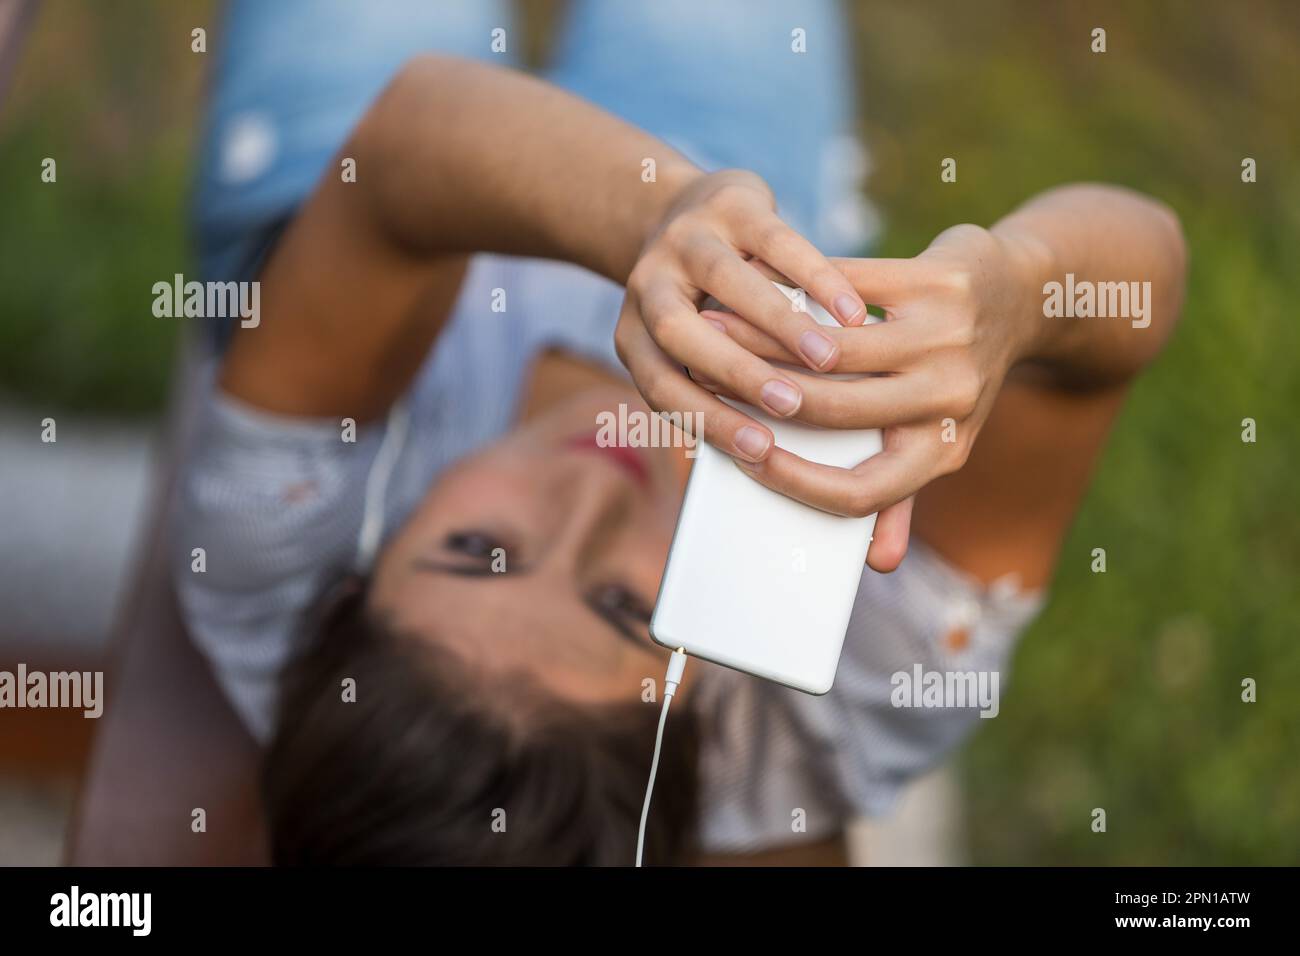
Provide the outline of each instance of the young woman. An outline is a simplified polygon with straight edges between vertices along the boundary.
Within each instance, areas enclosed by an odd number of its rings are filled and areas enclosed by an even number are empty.
[[[355,8],[356,23],[326,25],[366,52],[317,69],[276,59],[258,7],[235,5],[217,91],[199,209],[209,278],[260,278],[262,319],[226,347],[179,501],[177,587],[194,635],[249,729],[267,744],[266,787],[275,855],[280,862],[630,863],[658,707],[643,691],[662,675],[665,656],[645,632],[688,470],[679,449],[602,449],[595,440],[599,413],[619,408],[703,413],[704,437],[767,486],[832,513],[880,515],[834,690],[816,699],[701,663],[691,666],[669,734],[645,855],[650,863],[724,860],[841,861],[844,821],[884,810],[903,783],[935,762],[976,725],[976,711],[892,708],[890,674],[922,668],[1005,671],[1013,641],[1039,607],[1058,549],[1128,382],[1158,351],[1179,313],[1185,254],[1176,218],[1158,203],[1110,186],[1070,186],[1034,199],[990,228],[955,225],[912,260],[823,258],[856,251],[862,217],[844,175],[852,110],[840,22],[833,5],[579,4],[549,83],[467,60],[426,54],[407,60],[375,98],[374,89],[415,44],[447,49],[457,28],[486,47],[502,13],[488,3],[393,19]],[[886,427],[886,451],[851,471],[816,466],[773,446],[771,432],[719,399],[723,393],[826,427]],[[1077,282],[1150,281],[1149,321],[1044,319],[1043,286],[1070,273]],[[774,275],[803,288],[843,323],[823,331],[769,284]],[[848,383],[777,369],[773,360],[822,371],[883,373]],[[891,322],[862,328],[867,302],[885,307]],[[206,548],[207,572],[190,573],[192,548]],[[806,31],[808,54],[790,49],[793,28]]]

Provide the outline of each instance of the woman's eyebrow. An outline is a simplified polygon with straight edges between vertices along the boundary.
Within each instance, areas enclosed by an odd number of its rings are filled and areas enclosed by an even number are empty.
[[[443,562],[427,558],[417,558],[412,563],[412,567],[424,573],[433,573],[475,578],[508,577],[505,573],[492,571],[489,565],[463,565],[452,562]],[[600,620],[609,626],[622,638],[631,642],[642,649],[651,649],[644,637],[632,630],[621,616],[607,610],[588,599],[582,599],[582,604]],[[512,569],[511,575],[527,574],[530,569]]]

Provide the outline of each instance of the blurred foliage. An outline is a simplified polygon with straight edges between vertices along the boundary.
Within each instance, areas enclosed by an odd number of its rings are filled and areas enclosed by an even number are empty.
[[[1023,643],[999,718],[981,731],[964,755],[973,860],[980,863],[1204,864],[1300,862],[1300,516],[1296,492],[1300,274],[1300,75],[1300,6],[1286,2],[1182,2],[1046,4],[1024,0],[854,4],[866,133],[876,165],[870,188],[888,223],[882,253],[911,256],[944,227],[962,221],[989,223],[1036,190],[1079,178],[1121,183],[1160,197],[1180,212],[1192,250],[1185,320],[1162,360],[1134,389],[1082,513],[1064,548],[1051,604]],[[183,203],[206,58],[188,52],[192,26],[216,27],[210,2],[47,0],[0,121],[0,389],[28,400],[97,413],[154,413],[162,404],[176,323],[150,315],[151,283],[188,267]],[[58,158],[58,186],[39,183],[40,160]],[[948,155],[958,159],[958,182],[941,184],[938,164]],[[1107,548],[1107,574],[1088,571],[1093,547]],[[1244,156],[1258,161],[1259,183],[1239,181]],[[1108,52],[1090,53],[1090,31],[1106,28]],[[1258,703],[1239,700],[1244,677],[1258,680]],[[1108,833],[1090,831],[1092,808],[1107,810]],[[1240,441],[1244,417],[1258,421],[1258,443]]]
[[[887,220],[882,254],[913,255],[944,227],[963,220],[988,224],[1026,196],[1063,181],[1104,179],[1163,198],[1180,213],[1192,252],[1185,319],[1162,359],[1134,388],[1080,516],[1063,549],[1050,606],[1022,643],[999,717],[964,752],[972,859],[985,864],[1159,864],[1300,863],[1300,510],[1297,489],[1300,336],[1296,308],[1300,291],[1300,11],[1296,4],[1134,3],[1045,4],[1009,2],[860,4],[857,13],[865,126],[876,166],[870,190]],[[1259,182],[1242,184],[1240,164],[1246,155],[1257,159]],[[957,158],[958,182],[940,183],[939,162]],[[1107,29],[1107,53],[1090,53],[1091,29]],[[1089,571],[1093,547],[1107,549],[1107,573]],[[1242,418],[1258,421],[1258,443],[1241,442]],[[1241,680],[1258,681],[1258,703],[1241,702]],[[1107,810],[1107,833],[1089,829],[1096,806]]]
[[[184,204],[188,187],[192,131],[197,123],[206,56],[190,52],[190,30],[201,24],[212,30],[212,3],[165,4],[146,0],[101,4],[78,0],[45,0],[39,7],[5,103],[0,103],[0,337],[0,395],[35,403],[42,412],[63,409],[99,415],[156,413],[165,400],[178,322],[152,316],[152,283],[189,268]],[[41,182],[42,161],[47,157],[57,160],[57,183]]]

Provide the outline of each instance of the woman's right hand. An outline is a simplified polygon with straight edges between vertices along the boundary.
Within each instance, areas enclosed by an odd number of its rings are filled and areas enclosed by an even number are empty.
[[[648,238],[629,278],[615,337],[617,352],[646,401],[658,412],[704,415],[704,439],[728,454],[753,462],[765,460],[774,443],[771,430],[719,399],[685,372],[687,366],[704,382],[728,382],[728,392],[781,418],[795,415],[802,401],[802,391],[792,378],[732,340],[722,328],[699,314],[707,299],[713,299],[770,336],[815,372],[833,371],[839,359],[839,346],[807,312],[798,310],[758,266],[763,264],[804,290],[844,326],[862,325],[867,308],[846,277],[806,240],[777,217],[773,193],[759,176],[744,170],[727,170],[694,178],[682,188]]]

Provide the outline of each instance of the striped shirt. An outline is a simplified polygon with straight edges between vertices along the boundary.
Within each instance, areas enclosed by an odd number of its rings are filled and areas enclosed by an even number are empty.
[[[701,844],[711,852],[737,852],[819,838],[838,831],[851,816],[882,814],[905,783],[934,765],[979,724],[975,707],[909,708],[891,702],[894,675],[951,671],[999,673],[1003,687],[1013,642],[1041,606],[1041,595],[1021,591],[1012,580],[982,587],[915,540],[900,570],[887,576],[865,569],[833,690],[817,698],[697,661],[695,702],[703,714]],[[357,567],[367,488],[390,425],[382,421],[359,429],[356,443],[340,442],[340,421],[278,417],[251,408],[213,389],[180,484],[174,540],[177,567],[189,569],[192,548],[205,548],[205,574],[178,573],[176,587],[191,633],[246,727],[262,742],[272,735],[278,673],[292,653],[302,613],[329,584]],[[612,347],[622,288],[571,265],[485,255],[474,257],[451,317],[402,402],[404,441],[387,441],[383,506],[370,520],[379,543],[397,531],[445,467],[509,431],[528,366],[544,350],[558,348],[622,372]],[[505,290],[505,311],[493,311],[499,290]]]

